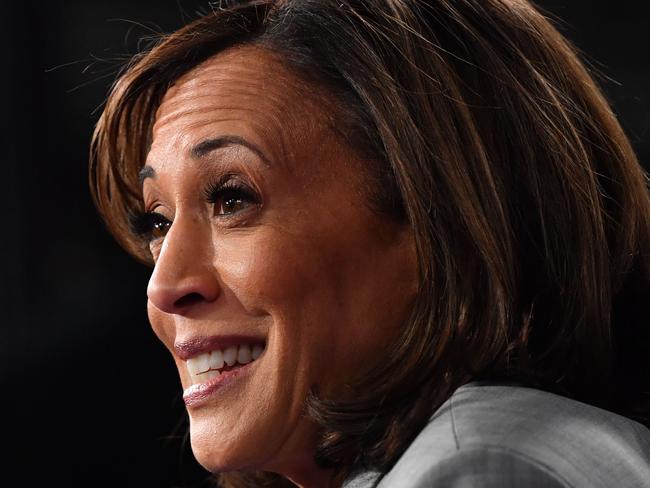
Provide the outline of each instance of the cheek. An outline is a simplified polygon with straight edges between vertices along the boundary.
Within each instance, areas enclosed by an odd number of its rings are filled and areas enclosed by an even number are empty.
[[[218,245],[219,251],[218,262],[216,266],[224,286],[233,292],[250,313],[272,313],[282,315],[298,308],[305,298],[317,288],[323,273],[320,265],[322,258],[317,250],[308,242],[301,242],[288,234],[281,232],[268,232],[260,231],[254,235],[226,241]]]
[[[314,375],[323,357],[330,353],[335,344],[332,336],[336,333],[337,323],[334,318],[338,315],[337,308],[340,304],[338,296],[342,289],[338,282],[339,267],[328,265],[332,261],[331,250],[309,238],[301,237],[275,228],[271,230],[263,230],[246,238],[221,244],[218,268],[223,284],[249,314],[257,316],[270,315],[269,342],[280,360],[300,366],[301,374]]]
[[[380,356],[404,313],[404,304],[399,282],[404,275],[403,266],[386,264],[396,260],[396,256],[374,244],[375,239],[360,232],[316,234],[316,229],[311,225],[312,232],[298,235],[273,228],[220,244],[219,273],[224,284],[250,314],[272,316],[269,340],[279,361],[293,364],[304,382],[318,383],[326,390],[335,389],[342,380],[362,371],[364,365]]]
[[[169,316],[156,308],[149,299],[147,302],[147,314],[153,331],[158,338],[167,348],[171,352],[173,352],[173,346],[175,338],[175,327]]]

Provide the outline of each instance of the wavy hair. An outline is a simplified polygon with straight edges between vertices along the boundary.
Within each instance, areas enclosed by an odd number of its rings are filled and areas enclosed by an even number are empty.
[[[341,480],[356,467],[388,471],[434,412],[461,384],[474,379],[511,380],[605,408],[650,426],[650,202],[649,181],[604,96],[572,46],[540,11],[526,0],[251,0],[223,1],[210,12],[158,42],[132,60],[115,83],[96,128],[91,147],[90,183],[97,207],[117,240],[140,261],[152,264],[146,247],[129,229],[129,214],[143,204],[138,175],[148,152],[156,109],[169,85],[203,61],[232,46],[248,44],[267,48],[307,86],[322,94],[337,116],[339,133],[374,164],[368,167],[368,197],[382,213],[410,222],[415,237],[419,266],[419,295],[400,337],[383,362],[357,382],[355,399],[322,398],[314,391],[305,411],[323,427],[316,462],[335,471]],[[288,482],[277,475],[260,473],[227,473],[219,476],[223,487],[282,486]]]

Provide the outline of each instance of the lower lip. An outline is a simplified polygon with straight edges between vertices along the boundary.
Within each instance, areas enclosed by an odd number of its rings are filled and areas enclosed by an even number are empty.
[[[219,391],[231,385],[239,380],[251,370],[251,366],[258,361],[256,360],[235,369],[221,373],[220,375],[204,383],[194,385],[186,389],[183,394],[183,398],[184,402],[187,407],[196,407],[205,403]]]

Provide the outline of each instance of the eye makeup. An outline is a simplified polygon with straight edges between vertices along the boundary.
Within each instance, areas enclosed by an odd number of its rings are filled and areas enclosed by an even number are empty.
[[[228,217],[244,210],[251,205],[260,205],[260,199],[254,191],[247,185],[231,173],[222,175],[207,185],[203,193],[204,199],[215,206],[214,216]]]
[[[134,212],[129,218],[129,226],[132,234],[140,238],[150,242],[158,238],[163,237],[171,226],[172,222],[161,214],[156,212]]]
[[[202,193],[203,199],[214,207],[213,216],[224,219],[231,218],[253,206],[260,206],[260,197],[248,185],[244,183],[235,175],[231,173],[227,173],[218,177],[206,185]],[[129,226],[132,234],[143,240],[150,242],[165,236],[172,224],[170,220],[158,212],[148,211],[142,212],[136,211],[129,218]]]

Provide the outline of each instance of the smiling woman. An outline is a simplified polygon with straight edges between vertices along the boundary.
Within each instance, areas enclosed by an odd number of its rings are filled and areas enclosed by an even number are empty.
[[[197,460],[227,487],[300,485],[305,487],[552,486],[649,486],[650,472],[650,351],[650,199],[648,181],[609,107],[568,43],[535,8],[523,0],[259,1],[228,1],[136,58],[115,84],[94,135],[90,176],[96,204],[116,238],[132,255],[154,267],[147,291],[150,325],[176,361],[189,417],[192,448]]]
[[[404,222],[389,221],[360,204],[361,160],[320,121],[327,120],[316,105],[286,89],[293,79],[272,56],[259,48],[241,47],[219,53],[175,81],[160,103],[152,129],[152,144],[147,154],[142,191],[144,211],[134,218],[136,232],[148,242],[155,268],[148,287],[149,315],[153,328],[176,358],[191,422],[192,447],[199,462],[212,471],[257,467],[271,470],[302,469],[291,466],[297,459],[314,455],[315,424],[303,415],[304,402],[314,384],[327,396],[342,395],[340,379],[361,368],[375,350],[383,350],[399,326],[417,290],[417,269],[410,227]],[[258,72],[275,73],[269,79],[257,77]],[[377,300],[387,308],[376,307]]]

